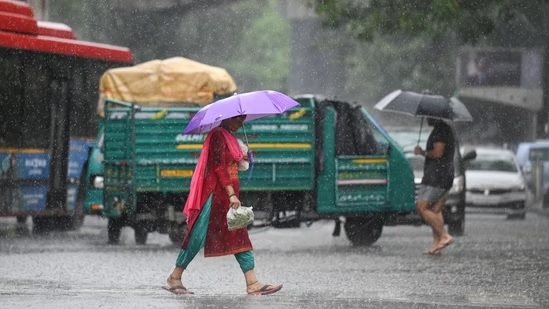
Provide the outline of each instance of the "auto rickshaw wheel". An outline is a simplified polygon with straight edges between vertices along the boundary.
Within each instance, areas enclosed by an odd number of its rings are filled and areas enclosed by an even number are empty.
[[[145,245],[147,241],[148,236],[148,232],[147,228],[143,224],[137,223],[134,227],[134,233],[135,241],[137,245]]]
[[[171,224],[168,234],[170,239],[174,245],[180,245],[184,238],[186,237],[187,233],[187,224],[183,223],[172,222],[172,226]]]
[[[120,218],[109,218],[108,223],[107,231],[108,235],[108,244],[112,244],[114,245],[119,244],[120,240],[121,232],[122,228],[124,225],[124,221]]]
[[[364,217],[350,217],[346,218],[345,226],[345,232],[348,238],[354,246],[370,246],[378,240],[382,233],[384,222],[383,216],[374,215]]]

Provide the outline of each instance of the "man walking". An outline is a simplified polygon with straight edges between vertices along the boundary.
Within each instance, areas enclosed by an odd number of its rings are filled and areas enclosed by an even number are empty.
[[[444,223],[442,212],[448,191],[453,186],[454,170],[453,162],[455,149],[455,138],[451,127],[442,120],[433,118],[427,118],[427,124],[434,127],[427,141],[426,150],[423,150],[419,145],[415,147],[414,154],[425,156],[424,174],[418,191],[416,207],[420,215],[427,224],[431,226],[433,233],[433,246],[425,252],[432,255],[441,253],[439,252],[452,243],[454,239],[444,230]]]

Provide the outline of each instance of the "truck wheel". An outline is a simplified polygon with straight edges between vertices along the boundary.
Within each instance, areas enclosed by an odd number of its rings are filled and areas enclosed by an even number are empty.
[[[107,229],[108,235],[108,244],[117,245],[120,241],[121,231],[124,224],[122,219],[118,219],[110,218],[108,221],[108,225]]]
[[[53,219],[56,219],[49,217],[36,216],[32,218],[33,224],[33,233],[36,234],[45,234],[50,232],[55,229],[54,228]]]
[[[383,217],[379,216],[371,216],[367,217],[351,217],[347,218],[344,226],[346,234],[348,238],[354,246],[367,246],[371,245],[377,241],[381,235],[384,223]]]
[[[134,233],[135,241],[137,245],[145,245],[147,240],[148,233],[147,229],[139,224],[136,224],[134,227]]]
[[[463,236],[464,234],[465,219],[464,216],[461,220],[457,221],[449,222],[448,225],[448,233],[452,235],[453,236]]]
[[[76,201],[72,214],[65,216],[61,216],[57,218],[56,229],[62,231],[73,231],[78,230],[82,227],[84,219],[84,206],[85,190],[84,186],[85,182],[85,174],[83,173],[80,178],[80,185],[78,189]]]
[[[184,223],[179,224],[177,223],[172,223],[172,225],[169,230],[168,235],[169,233],[169,237],[173,244],[178,245],[180,245],[187,234],[187,225]]]
[[[80,183],[78,190],[76,203],[72,215],[67,218],[67,230],[72,230],[70,231],[78,230],[82,227],[84,220],[84,209],[85,189],[86,179],[84,171],[81,176]],[[87,166],[87,163],[84,165]]]
[[[74,231],[79,230],[82,226],[84,221],[83,202],[83,197],[81,198],[79,196],[72,214],[68,216],[65,216],[58,218],[59,224],[58,228],[63,231]]]
[[[22,225],[26,224],[27,220],[27,216],[17,216],[16,219],[17,219],[17,223],[21,225]]]

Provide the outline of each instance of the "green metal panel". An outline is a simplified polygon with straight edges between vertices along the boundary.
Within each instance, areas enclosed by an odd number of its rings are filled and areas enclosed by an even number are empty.
[[[323,164],[317,180],[317,212],[321,214],[326,213],[336,212],[335,204],[336,188],[336,174],[335,151],[335,138],[336,112],[332,107],[327,107],[324,118],[323,135]]]
[[[384,213],[409,212],[415,210],[414,181],[412,168],[405,156],[400,149],[386,134],[376,121],[363,109],[363,115],[376,130],[379,148],[387,150],[379,154],[355,156],[335,156],[335,129],[336,113],[333,108],[328,108],[325,117],[325,124],[334,124],[324,126],[323,161],[323,169],[318,178],[317,207],[318,213],[338,213],[342,214],[357,213]]]
[[[248,140],[250,149],[255,153],[255,162],[253,170],[241,173],[242,191],[281,191],[312,190],[314,182],[314,158],[315,136],[313,111],[311,107],[299,107],[286,113],[256,120],[245,124],[243,128],[239,130],[237,136],[244,141]],[[251,172],[251,179],[247,180]]]
[[[108,217],[119,217],[122,213],[126,212],[130,214],[135,210],[135,190],[133,178],[133,174],[135,167],[135,154],[134,147],[135,143],[134,120],[134,116],[137,106],[132,104],[107,101],[105,107],[105,117],[103,124],[105,135],[103,151],[104,151],[104,171],[103,214]]]
[[[93,205],[103,205],[103,190],[93,187],[90,181],[92,175],[103,175],[104,170],[103,159],[103,154],[101,148],[102,146],[98,145],[98,143],[102,143],[103,130],[103,126],[100,120],[99,126],[97,143],[93,145],[90,151],[86,167],[81,173],[85,173],[84,180],[80,185],[85,187],[84,206],[84,212],[87,214],[95,213],[95,211],[91,209]]]
[[[111,208],[117,201],[124,201],[125,210],[131,213],[135,207],[135,194],[139,192],[188,192],[191,178],[205,138],[205,134],[185,135],[181,133],[198,108],[140,108],[126,104],[122,106],[113,102],[107,103],[106,116],[104,121],[105,133],[104,149],[105,161],[105,213],[119,213]],[[310,103],[282,114],[264,118],[245,124],[236,136],[247,142],[255,154],[255,163],[252,171],[241,172],[242,190],[263,191],[311,190],[313,186],[314,170],[314,116]]]
[[[387,204],[383,211],[392,212],[411,212],[415,210],[415,187],[413,170],[409,162],[399,146],[387,133],[371,115],[362,107],[362,112],[364,116],[368,121],[376,130],[376,134],[380,135],[379,139],[384,139],[387,143],[387,169],[388,189]]]
[[[339,210],[343,209],[350,211],[360,209],[361,211],[376,212],[383,210],[387,203],[387,169],[388,161],[386,157],[376,156],[348,156],[336,158],[336,168],[337,172],[336,179],[336,205]]]

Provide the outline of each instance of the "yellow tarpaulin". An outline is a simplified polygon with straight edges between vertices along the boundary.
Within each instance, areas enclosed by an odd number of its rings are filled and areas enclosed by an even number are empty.
[[[233,93],[238,89],[235,82],[225,69],[208,65],[182,57],[175,57],[163,60],[153,60],[130,67],[117,68],[108,70],[102,76],[100,82],[100,91],[101,97],[97,111],[99,115],[103,115],[103,99],[107,98],[136,103],[142,105],[168,105],[173,106],[179,103],[196,103],[200,105],[206,105],[212,102],[215,95],[221,96]]]

